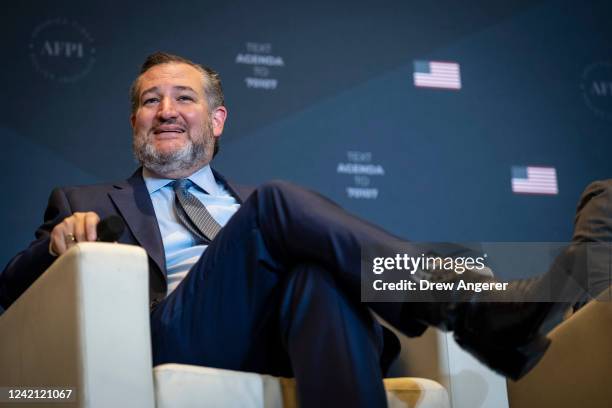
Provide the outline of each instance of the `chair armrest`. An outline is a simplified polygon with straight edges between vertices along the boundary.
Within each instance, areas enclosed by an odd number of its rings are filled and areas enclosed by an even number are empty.
[[[76,388],[77,407],[101,407],[124,406],[153,408],[154,404],[149,315],[148,268],[146,253],[139,247],[118,244],[96,243],[80,243],[59,258],[54,263],[0,318],[0,386],[59,386]]]
[[[612,287],[600,294],[597,300],[592,301],[550,332],[548,336],[552,341],[550,347],[536,367],[518,382],[508,381],[508,388],[511,408],[534,407],[546,408],[581,407],[595,408],[600,407],[610,407],[612,403],[612,388],[609,383],[612,376]]]

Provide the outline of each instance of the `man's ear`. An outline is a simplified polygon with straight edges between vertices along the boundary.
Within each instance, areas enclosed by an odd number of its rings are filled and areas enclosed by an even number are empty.
[[[130,117],[130,123],[132,127],[133,130],[135,126],[135,121],[136,119],[135,114],[131,114]]]
[[[219,106],[213,110],[212,115],[212,120],[213,136],[217,137],[221,136],[224,128],[224,124],[227,117],[227,109],[223,106]]]

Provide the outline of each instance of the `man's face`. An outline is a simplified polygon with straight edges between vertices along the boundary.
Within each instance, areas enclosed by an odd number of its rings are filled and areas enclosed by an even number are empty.
[[[172,178],[186,177],[210,162],[213,152],[215,140],[222,132],[226,114],[225,107],[220,107],[209,113],[206,96],[204,92],[203,74],[195,68],[187,64],[179,63],[167,63],[152,67],[141,76],[139,82],[139,105],[131,120],[133,131],[133,147],[136,158],[146,167],[161,176]]]

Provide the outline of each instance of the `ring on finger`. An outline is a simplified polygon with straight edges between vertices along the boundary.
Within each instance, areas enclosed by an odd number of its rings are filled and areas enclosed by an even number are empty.
[[[71,233],[67,233],[69,234],[66,234],[66,241],[69,242],[77,242],[77,240],[74,234]]]

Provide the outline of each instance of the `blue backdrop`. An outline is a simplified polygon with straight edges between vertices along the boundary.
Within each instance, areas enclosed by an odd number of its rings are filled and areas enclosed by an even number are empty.
[[[145,56],[156,50],[170,51],[213,67],[222,74],[230,116],[215,167],[235,181],[254,184],[273,178],[289,179],[322,192],[350,210],[402,236],[416,240],[501,241],[562,241],[570,239],[576,202],[587,182],[611,176],[612,126],[611,3],[604,1],[491,1],[312,1],[306,2],[269,1],[259,5],[251,1],[215,2],[198,1],[175,3],[134,1],[116,5],[100,1],[14,2],[1,16],[3,57],[0,136],[3,143],[1,221],[0,262],[4,264],[33,238],[33,231],[40,222],[51,187],[126,178],[136,166],[131,155],[128,88]],[[557,195],[516,195],[511,188],[511,166],[541,165],[557,169]],[[414,86],[414,61],[452,61],[460,66],[461,90],[431,89]]]

